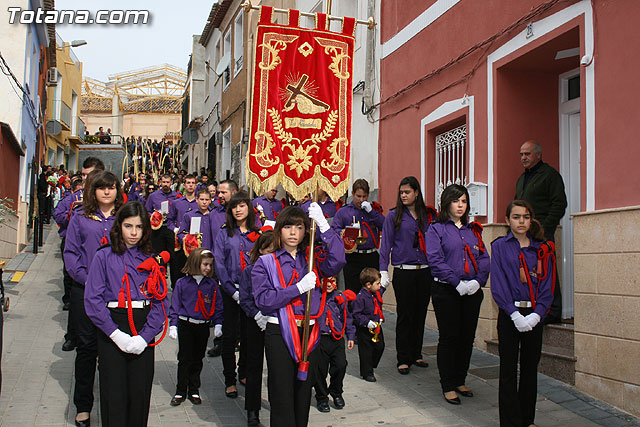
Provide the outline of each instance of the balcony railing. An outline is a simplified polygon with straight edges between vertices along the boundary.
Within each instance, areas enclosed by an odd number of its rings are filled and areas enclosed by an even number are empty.
[[[85,138],[85,130],[86,128],[84,122],[79,118],[77,118],[76,132],[77,136],[80,140],[84,142]]]
[[[71,108],[63,101],[61,101],[60,117],[60,121],[64,124],[65,124],[70,130],[72,121],[71,118],[72,114],[71,113]]]

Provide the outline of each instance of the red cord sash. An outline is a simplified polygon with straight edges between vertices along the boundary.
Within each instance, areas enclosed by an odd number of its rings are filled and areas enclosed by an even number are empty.
[[[376,237],[368,223],[366,221],[362,221],[362,222],[368,231],[370,236],[371,236],[374,244],[376,248],[379,248],[379,241]]]
[[[478,271],[478,268],[477,263],[475,259],[475,258],[472,253],[470,246],[468,244],[464,246],[465,256],[465,273],[468,274],[470,273],[469,263],[468,260],[470,259],[473,265],[476,275]]]
[[[203,316],[207,320],[211,318],[215,313],[215,309],[217,293],[217,290],[214,289],[213,299],[211,305],[211,310],[207,312],[204,299],[202,295],[202,291],[198,290],[197,302],[195,308],[194,307],[195,312],[200,312]]]

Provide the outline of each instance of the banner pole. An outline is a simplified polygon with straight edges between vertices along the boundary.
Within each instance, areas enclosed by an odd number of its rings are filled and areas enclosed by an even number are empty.
[[[306,294],[305,317],[303,327],[303,333],[302,362],[308,362],[308,346],[310,331],[310,320],[311,304],[312,290],[308,290]],[[310,240],[309,247],[309,272],[312,272],[314,268],[315,240],[316,226],[315,221],[311,220]],[[312,201],[317,203],[318,197],[318,188],[313,191]]]
[[[377,24],[373,16],[372,16],[365,20],[356,20],[357,24],[366,25],[370,29],[374,29]],[[260,10],[260,6],[255,6],[251,4],[250,0],[246,0],[240,4],[240,7],[244,8],[246,12],[253,10]],[[273,13],[278,13],[289,14],[289,9],[273,8]],[[327,16],[328,21],[343,21],[342,17],[331,16],[330,13],[328,17]],[[300,12],[301,16],[311,17],[315,17],[315,14],[306,12]]]

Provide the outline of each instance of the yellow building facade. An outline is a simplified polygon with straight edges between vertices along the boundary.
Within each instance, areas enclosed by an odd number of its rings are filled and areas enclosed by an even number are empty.
[[[81,108],[82,64],[74,54],[70,45],[57,36],[56,41],[57,59],[57,67],[50,68],[47,77],[47,113],[46,117],[47,135],[47,148],[44,160],[46,164],[57,166],[64,164],[67,169],[77,171],[79,167],[78,162],[78,145],[83,143],[85,131],[85,126],[82,120],[78,117]]]

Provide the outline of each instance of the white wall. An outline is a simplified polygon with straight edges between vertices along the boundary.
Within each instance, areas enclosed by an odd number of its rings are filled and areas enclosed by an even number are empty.
[[[220,104],[222,93],[222,77],[219,78],[215,72],[218,62],[221,58],[216,54],[216,47],[217,43],[222,43],[221,39],[222,35],[217,28],[210,37],[204,52],[205,67],[204,72],[204,99],[198,102],[204,102],[202,111],[203,119],[203,124],[200,129],[202,140],[207,141],[212,137],[215,132],[220,132],[220,126],[218,122],[219,111],[214,109],[217,103]],[[218,165],[207,165],[217,170],[221,168],[217,167],[220,163],[220,155],[216,156]],[[218,150],[218,146],[212,144],[207,150]],[[207,151],[203,151],[204,156],[207,157]],[[207,78],[208,80],[208,89],[207,86]]]
[[[364,93],[361,89],[353,95],[351,170],[352,183],[355,179],[362,178],[368,180],[372,192],[378,188],[378,120],[377,110],[370,119],[373,123],[361,112],[362,101]],[[372,74],[373,80],[364,83],[372,90],[374,103],[379,101],[379,92],[380,58],[381,50],[379,25],[373,31],[362,25],[357,25],[353,64],[353,84],[354,88],[360,81],[365,81],[367,45],[367,32],[375,31],[373,55],[374,72]],[[375,0],[358,0],[346,2],[332,2],[331,16],[348,16],[363,20],[368,19],[367,9],[369,1],[376,6],[375,15],[376,22],[380,22],[380,2]],[[319,11],[325,12],[327,6],[324,2],[316,0],[298,0],[295,7],[302,11],[316,11],[320,3]],[[333,21],[330,27],[332,31],[341,31],[341,22]],[[309,26],[310,19],[301,17],[301,26]]]
[[[19,82],[23,84],[25,73],[25,58],[26,38],[28,25],[19,23],[9,24],[9,19],[10,15],[5,4],[0,10],[0,33],[1,49],[2,55]],[[22,107],[21,92],[15,85],[10,83],[9,77],[0,74],[0,94],[2,94],[2,102],[0,102],[0,121],[4,122],[9,124],[18,139],[22,133],[21,125]],[[11,2],[11,7],[19,7],[23,10],[30,9],[29,1],[25,0]]]

